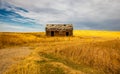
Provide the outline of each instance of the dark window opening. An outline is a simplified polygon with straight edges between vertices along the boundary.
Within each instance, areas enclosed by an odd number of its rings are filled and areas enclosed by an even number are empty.
[[[66,36],[69,36],[69,32],[66,32]]]
[[[51,36],[54,36],[54,31],[51,31]]]

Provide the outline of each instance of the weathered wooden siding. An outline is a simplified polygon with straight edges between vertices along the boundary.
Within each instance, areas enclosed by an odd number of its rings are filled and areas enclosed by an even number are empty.
[[[46,29],[46,36],[72,36],[73,34],[73,28],[72,24],[47,24]]]

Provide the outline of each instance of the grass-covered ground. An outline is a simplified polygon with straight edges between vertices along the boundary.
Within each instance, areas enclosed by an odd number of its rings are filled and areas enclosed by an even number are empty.
[[[119,74],[120,72],[120,32],[112,31],[101,31],[78,30],[74,31],[74,36],[72,37],[46,37],[44,32],[36,33],[0,33],[0,39],[1,43],[0,44],[0,48],[17,47],[26,46],[32,48],[33,52],[23,60],[16,64],[10,66],[10,68],[5,71],[4,74]]]

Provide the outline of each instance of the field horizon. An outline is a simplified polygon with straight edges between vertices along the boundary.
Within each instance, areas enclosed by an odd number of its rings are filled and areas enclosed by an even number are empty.
[[[113,31],[93,30],[74,30],[73,32],[73,36],[67,37],[49,37],[45,36],[45,32],[0,32],[0,42],[1,40],[0,47],[0,57],[1,61],[0,68],[0,74],[119,74],[120,72],[120,31]]]

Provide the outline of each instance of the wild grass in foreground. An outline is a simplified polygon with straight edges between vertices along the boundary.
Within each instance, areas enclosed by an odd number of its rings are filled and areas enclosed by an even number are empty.
[[[0,48],[4,48],[14,46],[19,46],[27,44],[39,42],[40,40],[39,36],[40,37],[43,37],[44,35],[44,33],[42,32],[38,33],[40,32],[36,33],[37,32],[29,33],[24,33],[10,32],[1,32],[0,35]]]
[[[34,42],[34,39],[35,39],[36,43],[37,44],[32,44],[35,48],[33,52],[23,61],[17,64],[10,67],[4,74],[120,74],[120,36],[120,32],[105,32],[105,33],[101,31],[97,32],[93,31],[86,31],[82,36],[81,32],[83,33],[83,31],[79,31],[75,31],[73,37],[44,37],[43,33],[42,36],[35,36],[35,33],[33,36],[38,38],[36,39],[31,37],[31,41],[33,39]],[[90,34],[94,33],[94,37]],[[29,42],[26,38],[26,40],[29,44]],[[89,36],[87,36],[88,34],[89,32]],[[28,34],[24,34],[25,36]],[[115,36],[111,35],[114,34]],[[8,43],[10,42],[8,41],[7,41]],[[107,37],[106,35],[107,33]],[[29,45],[31,45],[30,43]]]

